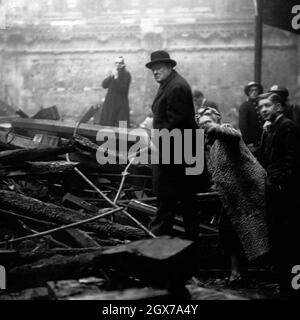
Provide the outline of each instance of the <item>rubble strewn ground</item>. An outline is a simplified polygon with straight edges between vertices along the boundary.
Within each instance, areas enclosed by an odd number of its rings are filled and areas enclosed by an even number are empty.
[[[223,300],[276,299],[278,289],[274,280],[266,270],[262,272],[255,271],[249,283],[244,288],[229,288],[224,278],[225,272],[212,272],[215,267],[226,268],[218,244],[218,231],[217,224],[220,205],[217,192],[199,192],[198,199],[201,233],[197,244],[180,238],[184,236],[183,222],[180,217],[176,218],[174,238],[161,237],[154,240],[148,228],[155,211],[155,198],[151,191],[152,183],[150,166],[98,166],[95,155],[98,146],[93,139],[81,136],[78,129],[76,135],[72,135],[77,125],[65,127],[62,136],[57,135],[58,139],[51,139],[44,133],[39,135],[38,141],[55,141],[59,144],[54,146],[44,145],[36,141],[28,123],[26,131],[6,131],[5,125],[0,132],[0,264],[7,268],[7,290],[0,293],[0,300],[62,300],[66,299],[131,300],[163,299],[176,298],[199,300]],[[85,130],[90,134],[95,132],[94,127],[89,131],[86,124]]]

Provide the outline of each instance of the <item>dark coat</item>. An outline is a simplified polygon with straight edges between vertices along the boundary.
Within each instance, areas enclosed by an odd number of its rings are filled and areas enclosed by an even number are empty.
[[[243,102],[239,109],[239,128],[242,134],[243,139],[246,145],[252,144],[255,146],[259,145],[262,132],[263,121],[262,121],[258,107],[257,100],[249,99],[247,101]]]
[[[299,234],[297,230],[294,234],[291,230],[295,227],[298,228],[300,221],[299,209],[300,203],[299,180],[300,180],[299,167],[299,156],[300,152],[299,147],[299,132],[294,122],[282,115],[272,124],[269,132],[263,132],[261,146],[259,152],[259,160],[262,165],[267,171],[267,193],[270,213],[270,217],[274,230],[274,241],[277,242],[279,232],[286,235]]]
[[[259,154],[259,159],[267,172],[267,193],[271,231],[271,237],[273,244],[276,261],[279,272],[279,282],[281,290],[291,290],[291,273],[292,267],[300,261],[299,243],[300,239],[299,233],[300,217],[299,211],[300,203],[299,183],[300,179],[299,170],[299,134],[295,123],[283,115],[276,119],[272,125],[269,132],[263,132],[261,147]]]
[[[271,185],[282,188],[291,188],[298,178],[299,164],[299,134],[296,126],[294,122],[282,115],[280,118],[278,118],[272,126],[269,132],[264,132],[262,136],[261,145],[259,153],[259,160],[268,173],[268,181]]]
[[[118,78],[114,79],[113,75],[108,77],[103,80],[102,85],[104,89],[108,89],[103,105],[99,124],[105,126],[112,126],[119,127],[119,121],[127,121],[129,126],[129,103],[128,96],[129,88],[131,80],[131,75],[125,68],[119,72]]]
[[[284,113],[287,118],[293,120],[299,129],[300,129],[300,106],[295,104],[292,104],[285,107],[285,111]]]
[[[262,165],[267,171],[267,179],[268,193],[272,214],[272,219],[276,219],[276,223],[285,223],[293,226],[295,220],[300,220],[299,212],[295,212],[295,208],[299,207],[300,203],[299,181],[300,179],[299,169],[300,163],[299,157],[300,153],[299,142],[299,132],[295,123],[281,114],[272,125],[269,132],[264,132],[262,136],[261,146],[259,152],[259,160]]]
[[[153,117],[153,129],[166,129],[171,130],[175,128],[184,129],[196,129],[197,125],[195,120],[195,116],[192,93],[189,85],[186,80],[182,77],[174,70],[165,82],[161,84],[152,105]]]
[[[193,102],[192,92],[190,87],[186,80],[174,70],[172,72],[165,82],[161,84],[152,105],[153,117],[153,129],[166,129],[170,130],[175,129],[192,129],[197,130],[197,125],[195,119],[195,114]],[[194,185],[188,181],[194,181],[193,176],[185,176],[185,165],[176,164],[164,165],[153,165],[153,175],[154,191],[163,197],[179,196],[184,192]],[[173,149],[171,145],[171,156],[173,151]],[[184,145],[181,149],[184,150]]]

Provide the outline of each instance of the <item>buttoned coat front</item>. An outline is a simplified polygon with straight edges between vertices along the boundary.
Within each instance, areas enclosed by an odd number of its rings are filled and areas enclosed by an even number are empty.
[[[252,144],[255,146],[259,145],[262,132],[263,121],[262,120],[260,114],[257,100],[249,99],[247,101],[243,102],[239,109],[239,128],[242,134],[243,139],[246,145]]]
[[[195,119],[195,113],[193,103],[192,91],[187,81],[174,70],[172,72],[165,82],[161,84],[152,105],[153,117],[153,128],[161,130],[164,129],[170,130],[179,129],[182,134],[184,129],[192,129],[193,134],[197,128],[197,126]],[[185,163],[181,164],[161,164],[153,166],[153,175],[154,191],[158,193],[161,196],[176,196],[185,191],[190,187],[192,187],[191,181],[196,180],[190,176],[186,176],[185,171],[186,166]],[[172,163],[172,155],[176,146],[171,144],[170,151],[171,161]],[[184,144],[182,141],[182,157],[184,161]],[[192,146],[196,139],[192,139],[192,141],[188,141]],[[167,151],[160,148],[160,153]]]
[[[104,79],[101,86],[105,89],[108,89],[103,105],[99,124],[105,126],[110,126],[119,127],[119,121],[127,121],[129,127],[130,118],[129,101],[128,94],[131,81],[131,75],[125,68],[119,72],[119,76],[116,80],[112,75]]]

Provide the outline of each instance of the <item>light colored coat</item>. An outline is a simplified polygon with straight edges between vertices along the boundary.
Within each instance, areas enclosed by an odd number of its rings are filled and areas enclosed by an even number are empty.
[[[240,133],[228,124],[223,124],[217,126],[209,132],[208,137],[212,143],[209,147],[209,155],[207,161],[209,171],[219,193],[227,214],[241,242],[248,259],[253,260],[267,253],[270,249],[269,232],[267,222],[265,190],[266,172],[249,150],[243,141]]]

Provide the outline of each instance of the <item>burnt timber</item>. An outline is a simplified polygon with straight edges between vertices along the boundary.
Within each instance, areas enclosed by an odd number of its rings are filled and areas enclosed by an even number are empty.
[[[127,139],[128,134],[137,139],[139,136],[132,133],[128,129],[124,128],[116,128],[77,122],[72,120],[68,121],[42,120],[36,119],[17,119],[11,122],[15,133],[31,137],[33,138],[35,134],[40,133],[47,133],[56,136],[56,135],[62,138],[71,139],[75,132],[79,135],[86,137],[95,142],[97,134],[100,130],[104,133],[113,130],[117,133],[117,138],[122,139]]]

